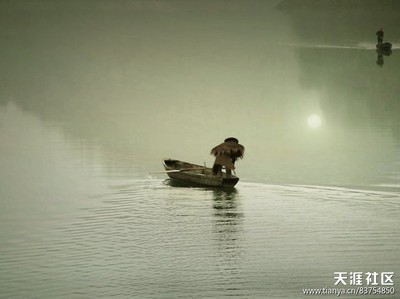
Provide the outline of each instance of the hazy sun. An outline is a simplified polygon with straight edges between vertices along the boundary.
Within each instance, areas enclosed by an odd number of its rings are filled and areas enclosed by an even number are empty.
[[[308,126],[313,129],[319,128],[321,126],[322,122],[321,117],[319,115],[313,114],[314,115],[310,115],[307,120]]]

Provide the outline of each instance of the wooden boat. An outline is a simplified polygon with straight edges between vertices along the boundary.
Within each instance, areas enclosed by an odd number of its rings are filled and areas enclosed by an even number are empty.
[[[228,175],[225,173],[218,175],[214,175],[211,168],[207,168],[207,167],[177,160],[171,159],[163,159],[163,165],[170,179],[181,184],[189,186],[221,187],[234,187],[239,180],[239,178],[234,175]]]

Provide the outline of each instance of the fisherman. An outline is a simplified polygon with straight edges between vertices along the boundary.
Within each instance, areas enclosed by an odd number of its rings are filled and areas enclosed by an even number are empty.
[[[220,154],[222,155],[217,155],[215,161],[213,165],[213,173],[214,175],[218,175],[222,174],[222,168],[225,167],[227,176],[230,176],[233,170],[235,169],[234,162],[233,158],[226,154]]]
[[[211,150],[211,154],[213,154],[216,158],[213,167],[213,175],[222,175],[222,168],[225,167],[227,176],[231,176],[232,172],[235,168],[234,164],[238,158],[243,158],[244,151],[244,147],[239,143],[238,139],[234,138],[235,137],[225,138],[224,143],[223,143],[215,147]]]
[[[378,45],[381,45],[383,43],[384,33],[383,28],[380,28],[376,33]]]

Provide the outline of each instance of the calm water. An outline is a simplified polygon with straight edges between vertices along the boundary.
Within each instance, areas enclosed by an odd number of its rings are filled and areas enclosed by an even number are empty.
[[[394,285],[398,294],[400,266],[400,84],[400,19],[396,9],[336,9],[308,10],[274,9],[276,2],[202,1],[134,1],[18,2],[0,1],[0,83],[0,298],[321,298],[329,296],[303,296],[303,288],[335,288],[334,272],[395,272]],[[246,148],[245,158],[237,163],[237,173],[241,180],[233,191],[172,187],[164,175],[148,175],[161,170],[161,158],[169,157],[212,166],[211,148],[229,136],[236,136]],[[392,42],[394,50],[381,66],[376,63],[375,31],[384,26],[386,39]],[[383,298],[399,298],[397,293]]]

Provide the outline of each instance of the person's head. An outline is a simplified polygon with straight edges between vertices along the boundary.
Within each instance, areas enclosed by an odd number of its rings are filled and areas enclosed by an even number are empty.
[[[239,143],[238,139],[237,139],[234,137],[230,137],[228,138],[227,138],[223,141],[226,142],[230,142]]]

